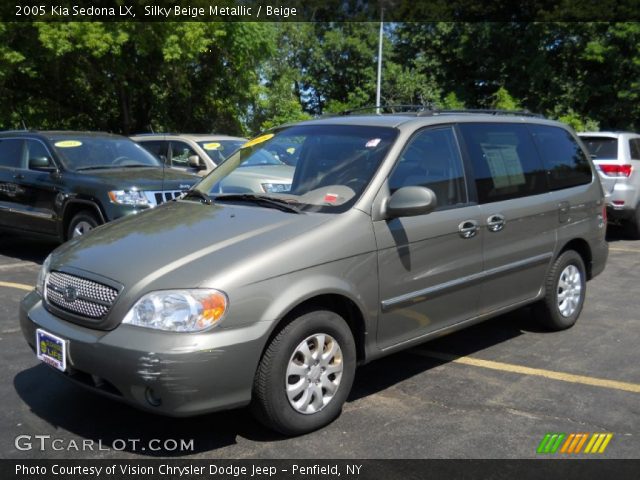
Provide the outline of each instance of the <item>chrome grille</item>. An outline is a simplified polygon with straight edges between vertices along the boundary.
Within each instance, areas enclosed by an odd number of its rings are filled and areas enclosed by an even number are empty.
[[[65,311],[94,319],[101,319],[106,315],[117,297],[119,291],[114,288],[91,280],[60,272],[51,272],[47,277],[45,288],[45,298],[51,304]]]
[[[176,191],[145,191],[143,192],[148,201],[150,205],[155,206],[171,200],[177,197],[183,193],[183,191],[178,190]]]

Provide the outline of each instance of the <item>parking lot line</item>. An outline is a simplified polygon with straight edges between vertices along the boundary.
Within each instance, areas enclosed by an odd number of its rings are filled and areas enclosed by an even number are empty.
[[[543,377],[555,380],[624,391],[635,393],[640,393],[640,384],[631,383],[586,376],[528,367],[500,362],[479,359],[466,356],[457,356],[438,352],[423,350],[411,350],[415,354],[461,364],[490,369],[526,375]]]
[[[0,281],[0,287],[5,287],[19,289],[29,291],[33,289],[33,286],[19,283],[8,282]]]
[[[610,246],[609,251],[618,252],[623,252],[640,253],[640,249],[634,249],[618,247],[611,247]]]
[[[33,262],[23,261],[19,262],[18,262],[2,265],[0,265],[0,271],[23,267],[37,266],[37,264]]]

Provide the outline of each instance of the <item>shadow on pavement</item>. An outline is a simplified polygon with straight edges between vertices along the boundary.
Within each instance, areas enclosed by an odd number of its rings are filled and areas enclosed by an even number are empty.
[[[12,257],[18,260],[35,262],[41,265],[44,260],[59,244],[51,240],[39,239],[35,239],[18,236],[1,232],[0,235],[0,256]]]

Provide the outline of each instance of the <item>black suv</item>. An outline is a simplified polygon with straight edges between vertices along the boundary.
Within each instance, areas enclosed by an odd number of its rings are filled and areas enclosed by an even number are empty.
[[[0,228],[55,237],[61,241],[80,235],[103,223],[150,208],[174,198],[194,185],[200,179],[193,175],[163,168],[161,162],[139,145],[125,137],[103,133],[56,131],[12,131],[0,133]]]

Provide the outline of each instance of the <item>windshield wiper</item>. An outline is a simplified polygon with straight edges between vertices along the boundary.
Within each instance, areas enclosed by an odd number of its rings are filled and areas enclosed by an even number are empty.
[[[110,169],[117,168],[117,167],[110,165],[98,165],[94,166],[88,166],[75,168],[75,171],[92,170],[106,169]]]
[[[193,197],[198,198],[202,200],[204,204],[209,205],[213,204],[213,199],[207,194],[201,191],[196,189],[193,189],[188,191],[180,198],[185,199],[189,197]]]
[[[224,194],[215,197],[215,201],[244,201],[254,203],[261,206],[279,209],[287,212],[299,214],[300,210],[292,205],[287,200],[269,197],[253,194]]]

